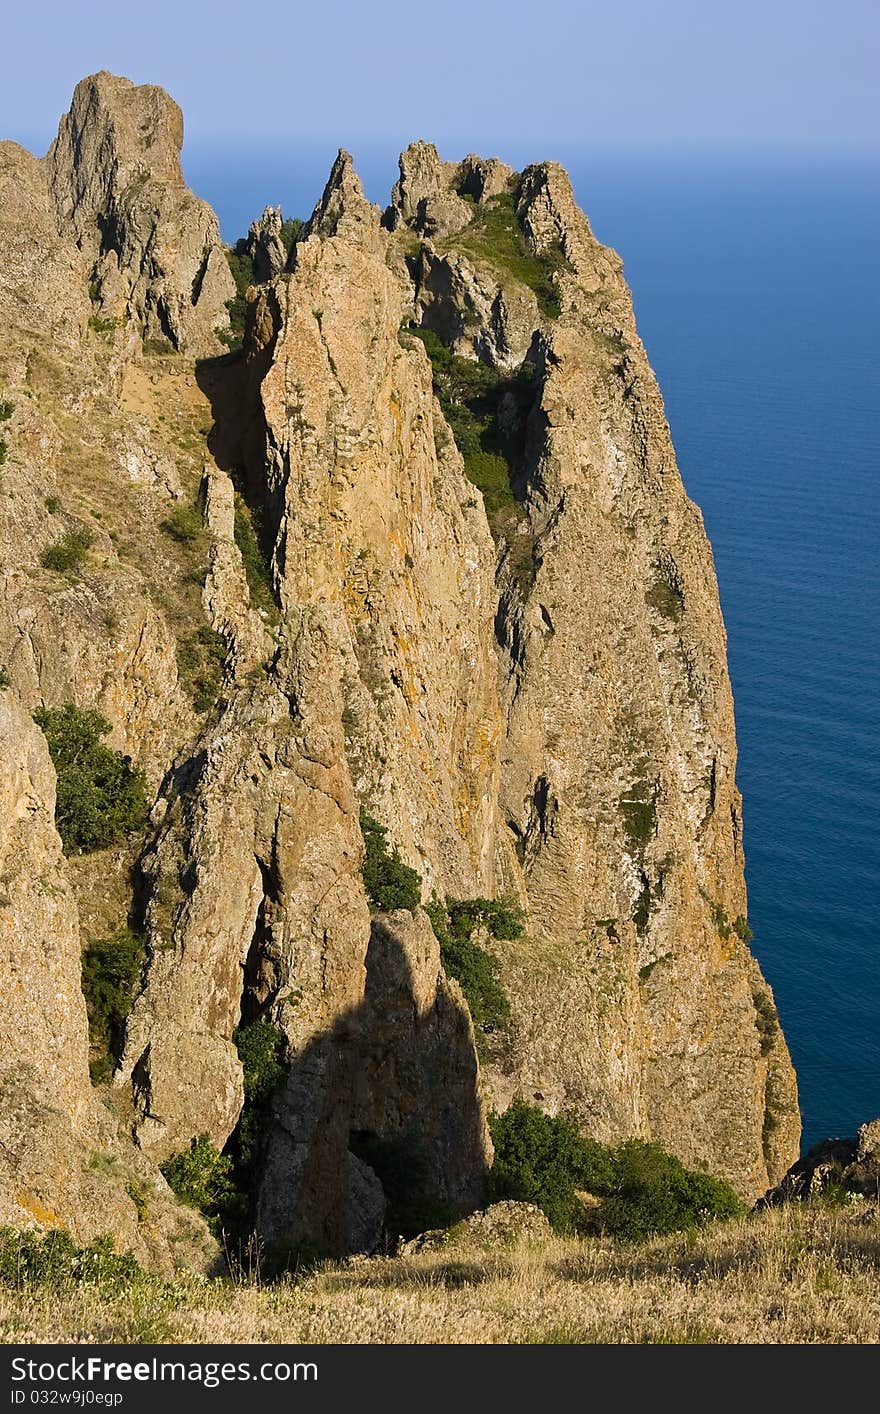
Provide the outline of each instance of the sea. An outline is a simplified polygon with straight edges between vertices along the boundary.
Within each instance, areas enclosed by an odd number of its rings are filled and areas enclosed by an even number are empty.
[[[805,1148],[824,1137],[847,1135],[880,1112],[880,501],[880,160],[866,152],[598,152],[579,145],[496,143],[493,150],[517,167],[548,156],[564,162],[597,236],[621,253],[640,331],[661,386],[685,486],[701,508],[713,548],[727,633],[736,712],[753,948],[772,986],[799,1079]],[[235,240],[266,204],[281,205],[285,215],[307,216],[317,199],[335,153],[331,144],[293,145],[278,149],[219,153],[197,145],[184,151],[187,180],[218,210],[225,239]],[[354,155],[369,197],[384,206],[395,175],[396,149],[374,145]]]

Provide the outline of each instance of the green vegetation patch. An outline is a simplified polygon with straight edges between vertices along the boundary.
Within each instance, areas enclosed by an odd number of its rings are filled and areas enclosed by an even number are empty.
[[[297,218],[289,218],[282,221],[280,232],[281,242],[289,258],[292,247],[300,237],[305,224],[304,220]]]
[[[432,365],[435,392],[463,459],[467,476],[483,494],[487,516],[494,531],[517,505],[512,480],[523,460],[526,419],[536,397],[537,377],[535,366],[526,360],[513,375],[502,374],[483,363],[452,354],[433,331],[410,325],[407,331],[422,340]],[[512,399],[515,416],[499,418],[503,399]]]
[[[94,1085],[110,1080],[121,1051],[126,1020],[137,992],[146,955],[144,938],[123,927],[107,938],[88,940],[82,958],[82,988],[87,1008],[91,1052],[90,1075]]]
[[[188,1149],[173,1156],[160,1165],[160,1170],[174,1193],[183,1202],[201,1212],[215,1236],[219,1236],[227,1213],[237,1204],[239,1197],[233,1179],[233,1163],[230,1157],[219,1152],[207,1133],[192,1139]]]
[[[618,805],[622,817],[627,840],[631,850],[635,853],[641,852],[653,837],[656,829],[656,810],[657,788],[646,782],[640,781],[632,785],[627,794],[620,798]]]
[[[169,514],[160,524],[160,528],[179,544],[190,544],[198,541],[202,538],[204,530],[202,513],[198,506],[183,503],[176,505]]]
[[[218,331],[218,337],[232,352],[241,349],[246,322],[247,310],[247,290],[254,282],[253,261],[247,250],[246,240],[242,238],[237,241],[234,247],[227,249],[226,255],[237,293],[226,304],[230,326],[229,331]]]
[[[41,709],[34,713],[34,719],[44,732],[57,776],[57,787],[55,819],[65,854],[86,853],[106,847],[143,828],[147,817],[146,779],[143,772],[132,767],[130,759],[106,746],[101,739],[109,733],[110,725],[98,712],[80,709],[68,702],[63,707]]]
[[[178,667],[195,709],[199,713],[207,712],[217,701],[222,684],[224,667],[227,651],[225,640],[220,634],[206,625],[202,625],[178,644]]]
[[[772,1050],[780,1030],[777,1010],[768,991],[755,991],[752,996],[755,1011],[756,1025],[759,1034],[761,1054],[766,1057]]]
[[[484,204],[474,207],[474,215],[465,230],[455,237],[455,245],[471,255],[507,272],[535,293],[542,316],[550,321],[562,312],[556,276],[558,272],[572,269],[559,244],[537,255],[530,249],[516,216],[515,199],[511,191],[493,196]]]
[[[104,317],[93,315],[88,319],[88,327],[92,330],[100,335],[105,337],[114,333],[119,326],[119,321],[114,317]]]
[[[421,899],[421,877],[418,871],[403,862],[396,847],[389,849],[387,839],[388,830],[365,811],[361,809],[360,824],[365,846],[365,856],[362,872],[367,896],[374,909],[381,912],[403,909],[413,910],[419,906]]]
[[[81,1287],[103,1288],[112,1295],[146,1279],[132,1253],[116,1254],[110,1237],[99,1238],[86,1247],[78,1247],[68,1232],[57,1228],[46,1231],[24,1231],[3,1225],[0,1229],[0,1282],[20,1290],[35,1287],[59,1290]]]
[[[0,400],[0,422],[8,421],[12,417],[14,410],[14,403],[6,397]]]
[[[486,1036],[504,1029],[509,1021],[511,1012],[509,1000],[500,983],[500,964],[496,957],[472,938],[474,931],[482,925],[496,939],[514,939],[522,936],[524,925],[521,909],[509,901],[477,899],[434,901],[425,907],[440,945],[441,961],[446,972],[459,983],[469,1006],[479,1044]]]
[[[679,622],[683,614],[684,600],[680,589],[660,576],[646,592],[644,597],[647,604],[652,607],[664,617],[674,622]]]
[[[75,571],[79,568],[94,540],[92,532],[85,526],[69,529],[61,538],[46,549],[41,556],[41,563],[43,567],[59,573],[66,573]]]
[[[583,1136],[574,1120],[565,1116],[551,1117],[518,1098],[503,1115],[495,1115],[489,1120],[496,1157],[490,1175],[490,1195],[493,1200],[510,1199],[535,1203],[542,1208],[554,1229],[562,1233],[602,1232],[636,1242],[654,1235],[695,1229],[715,1220],[731,1218],[744,1212],[740,1200],[725,1181],[688,1169],[658,1144],[633,1139],[613,1148]],[[578,1194],[588,1194],[586,1203]]]
[[[236,491],[235,498],[234,527],[234,538],[241,554],[252,605],[259,610],[263,610],[271,623],[279,622],[280,614],[275,595],[269,561],[262,547],[265,541],[257,511],[249,508],[241,494]]]
[[[0,690],[6,690],[11,684],[11,678],[6,667],[0,664]]]
[[[287,1068],[285,1063],[286,1043],[283,1033],[268,1021],[258,1020],[239,1026],[232,1035],[243,1067],[244,1106],[230,1146],[233,1156],[238,1187],[246,1193],[253,1189],[264,1154],[270,1120],[272,1099],[286,1076]]]

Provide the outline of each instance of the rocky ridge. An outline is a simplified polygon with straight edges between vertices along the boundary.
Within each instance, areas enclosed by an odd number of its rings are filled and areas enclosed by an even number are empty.
[[[595,1138],[655,1137],[688,1163],[725,1175],[750,1199],[780,1179],[798,1152],[795,1079],[767,986],[749,952],[733,713],[714,571],[700,516],[682,489],[659,393],[637,333],[619,258],[596,241],[560,166],[543,162],[519,174],[494,159],[443,163],[430,143],[410,147],[387,213],[368,203],[348,155],[340,152],[321,200],[287,256],[278,209],[269,208],[247,237],[254,272],[242,353],[215,360],[235,290],[213,213],[182,184],[180,111],[161,91],[100,74],[81,83],[46,160],[0,146],[0,182],[11,199],[0,219],[0,391],[12,403],[0,518],[0,661],[9,675],[3,780],[22,782],[20,761],[37,760],[39,810],[21,805],[11,848],[25,879],[50,877],[65,905],[49,919],[34,893],[13,911],[11,965],[40,975],[28,1017],[10,1012],[0,1057],[24,1054],[32,1068],[18,1092],[72,1135],[64,1174],[17,1157],[32,1214],[50,1210],[84,1237],[97,1231],[101,1202],[73,1198],[95,1151],[149,1175],[165,1225],[196,1220],[174,1203],[155,1165],[206,1133],[219,1150],[235,1134],[245,1094],[235,1028],[259,1019],[282,1036],[287,1078],[275,1093],[256,1198],[257,1228],[268,1241],[346,1251],[376,1245],[388,1197],[369,1155],[415,1141],[450,1213],[477,1208],[491,1156],[485,1114],[520,1093],[553,1112],[574,1111]],[[92,897],[101,859],[63,861],[52,821],[52,770],[30,711],[70,700],[105,713],[112,743],[146,770],[153,798],[148,834],[129,855],[107,856],[102,900]],[[377,914],[364,890],[361,809],[380,820],[431,898],[515,898],[528,922],[523,938],[492,942],[512,1011],[509,1028],[477,1044],[464,996],[446,973],[423,911]],[[104,1106],[89,1086],[85,1009],[76,974],[78,911],[94,930],[135,918],[148,940],[148,960]],[[459,379],[479,373],[491,446],[462,454],[455,409],[440,402],[439,350]],[[267,553],[274,602],[261,608],[243,535],[253,523]],[[40,562],[59,536],[87,529],[88,545],[68,576]],[[124,1198],[104,1221],[129,1246],[138,1205]],[[172,1237],[159,1231],[150,1260],[171,1261]],[[484,497],[478,481],[486,464],[505,474]]]

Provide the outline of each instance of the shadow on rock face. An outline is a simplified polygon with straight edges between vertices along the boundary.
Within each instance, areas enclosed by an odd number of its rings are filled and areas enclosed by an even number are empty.
[[[294,1250],[306,1246],[331,1254],[377,1250],[386,1235],[410,1234],[470,1212],[483,1201],[491,1151],[478,1088],[478,1067],[470,1015],[456,983],[447,980],[440,967],[438,946],[426,914],[400,910],[374,918],[366,961],[367,977],[363,1004],[339,1017],[330,1029],[312,1038],[293,1060],[276,1098],[257,1208],[257,1229],[265,1242]]]

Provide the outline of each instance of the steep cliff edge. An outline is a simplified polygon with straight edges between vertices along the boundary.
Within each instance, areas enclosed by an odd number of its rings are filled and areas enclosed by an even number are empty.
[[[400,226],[415,207],[414,229],[447,230],[444,239],[424,242],[415,260],[414,316],[453,349],[508,371],[513,360],[530,359],[534,371],[520,459],[509,458],[510,500],[498,514],[500,692],[507,722],[499,802],[520,861],[531,923],[528,947],[510,947],[505,962],[514,1015],[511,1041],[491,1076],[499,1098],[521,1090],[553,1108],[576,1108],[598,1137],[649,1133],[696,1166],[719,1167],[747,1194],[783,1169],[798,1140],[794,1080],[781,1034],[765,1022],[769,994],[748,949],[733,709],[713,564],[700,516],[683,491],[657,385],[639,341],[618,257],[596,241],[561,168],[546,162],[519,175],[471,157],[457,167],[430,161],[423,143],[404,154],[391,225]],[[431,214],[457,200],[471,218],[460,231]],[[532,320],[522,323],[530,292]]]
[[[212,359],[226,340],[234,285],[213,213],[182,184],[180,112],[164,93],[103,74],[82,81],[46,160],[0,145],[0,310],[7,324],[0,355],[4,458],[0,504],[0,705],[11,721],[2,781],[21,802],[22,759],[37,760],[39,809],[16,808],[10,850],[22,880],[51,874],[60,904],[14,931],[10,966],[39,975],[24,1050],[4,1020],[0,1063],[25,1053],[46,1135],[64,1128],[66,1152],[109,1149],[180,1214],[156,1168],[200,1136],[236,1155],[248,1104],[241,1032],[256,1024],[274,1036],[284,1077],[267,1101],[249,1199],[259,1233],[281,1247],[370,1248],[379,1239],[390,1190],[382,1165],[403,1153],[432,1177],[431,1199],[452,1215],[479,1204],[491,1155],[485,1112],[521,1094],[553,1112],[572,1111],[599,1140],[645,1135],[755,1197],[796,1157],[799,1128],[794,1077],[768,989],[748,948],[733,713],[714,569],[699,515],[682,490],[658,390],[638,337],[618,257],[596,242],[560,167],[545,163],[518,174],[494,159],[443,163],[428,143],[408,148],[387,213],[368,203],[348,155],[341,152],[317,208],[287,254],[276,209],[252,227],[254,270],[242,353]],[[109,744],[146,771],[151,809],[146,832],[113,849],[63,861],[52,821],[51,769],[31,712],[72,702],[105,715]],[[364,882],[364,811],[420,876],[421,901],[515,899],[528,923],[521,937],[483,940],[497,958],[511,1019],[477,1044],[465,996],[445,972],[427,913],[370,898]],[[146,938],[146,962],[110,1087],[91,1091],[78,941],[131,924]],[[41,1209],[90,1237],[76,1215],[81,1156],[34,1187]],[[24,1222],[12,1191],[23,1112],[4,1101],[11,1153],[1,1210]],[[164,1216],[149,1259],[170,1263],[176,1217]],[[131,1246],[131,1214],[111,1200],[105,1226]]]

